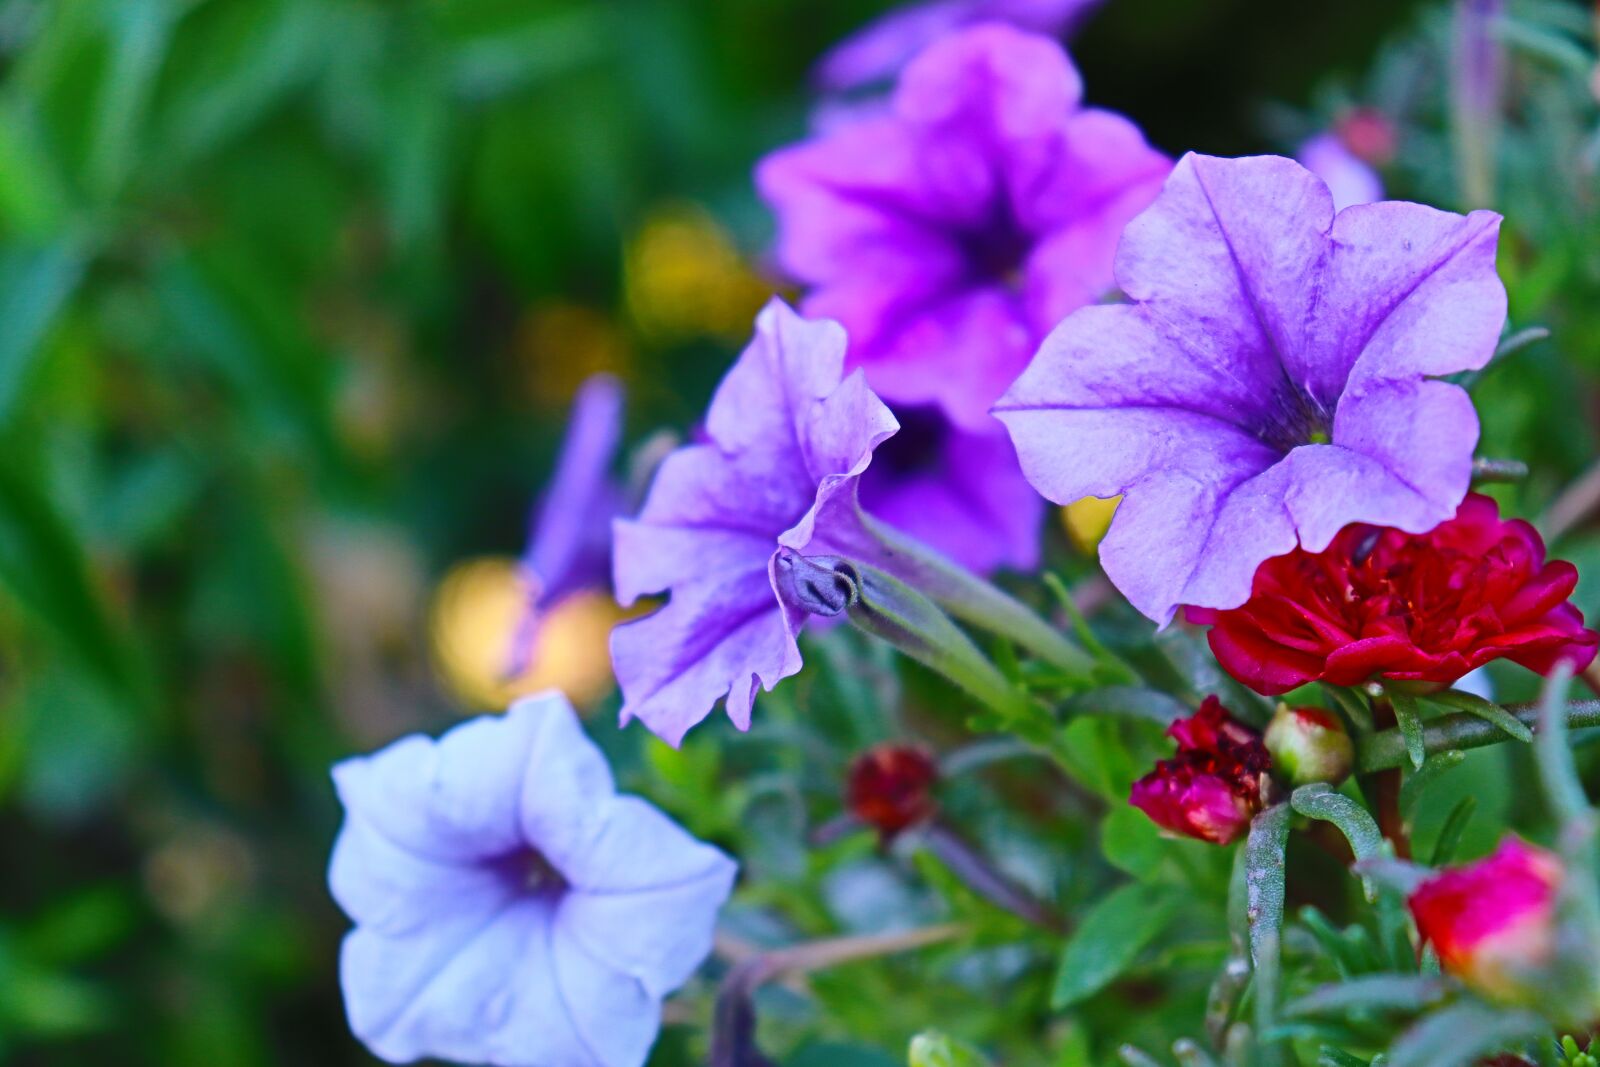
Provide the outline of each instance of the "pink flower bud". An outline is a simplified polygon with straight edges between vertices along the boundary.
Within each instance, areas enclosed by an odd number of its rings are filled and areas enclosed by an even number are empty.
[[[878,830],[880,837],[886,840],[932,816],[937,807],[931,790],[938,777],[937,765],[931,755],[919,747],[900,744],[883,744],[874,747],[857,758],[851,766],[848,777],[847,798],[850,809],[857,818]]]
[[[1274,771],[1290,783],[1297,785],[1312,782],[1340,783],[1352,770],[1354,759],[1353,744],[1338,717],[1326,710],[1314,707],[1291,707],[1281,703],[1265,734],[1264,742],[1271,757]]]
[[[1129,801],[1165,830],[1219,844],[1231,843],[1245,833],[1253,816],[1262,809],[1265,775],[1272,760],[1258,735],[1232,717],[1215,696],[1206,699],[1193,717],[1173,723],[1167,732],[1180,744],[1175,758],[1159,761],[1153,771],[1134,783]]]
[[[1487,995],[1503,1001],[1527,1000],[1531,993],[1530,976],[1549,962],[1555,950],[1554,915],[1557,892],[1565,872],[1555,855],[1508,837],[1492,855],[1474,864],[1445,870],[1420,885],[1411,895],[1409,905],[1423,939],[1435,945],[1442,968]]]

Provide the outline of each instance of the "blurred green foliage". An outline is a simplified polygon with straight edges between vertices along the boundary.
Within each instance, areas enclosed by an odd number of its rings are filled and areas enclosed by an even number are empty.
[[[335,980],[340,919],[321,882],[338,815],[325,773],[330,761],[457,713],[428,666],[425,594],[443,567],[470,552],[515,552],[573,385],[590,368],[625,372],[634,432],[690,425],[740,337],[728,328],[653,331],[628,304],[625,249],[662,205],[701,204],[756,262],[768,228],[747,181],[756,157],[804,130],[811,59],[870,14],[861,3],[733,0],[5,0],[0,3],[0,938],[0,1063],[199,1066],[369,1062],[345,1028]],[[975,924],[974,943],[815,976],[807,998],[780,987],[761,994],[765,1038],[788,1065],[903,1063],[907,1039],[933,1024],[1023,1064],[1091,1063],[1085,1028],[1161,1047],[1202,1012],[1209,975],[1228,954],[1226,918],[1172,887],[1227,887],[1225,855],[1161,838],[1119,804],[1156,743],[1150,731],[1084,720],[1076,783],[1026,760],[951,783],[946,809],[1025,883],[1072,911],[1158,899],[1166,925],[1142,915],[1128,974],[1056,979],[1056,960],[931,862],[883,857],[861,836],[808,849],[808,830],[837,812],[840,774],[854,750],[900,729],[887,711],[905,705],[923,734],[962,738],[948,692],[839,633],[817,647],[850,668],[796,679],[764,702],[761,728],[745,738],[708,725],[679,752],[607,731],[624,779],[742,858],[750,888],[729,921],[753,942],[959,917]],[[1258,0],[1110,0],[1076,46],[1093,101],[1127,111],[1171,152],[1281,150],[1353,102],[1383,108],[1400,121],[1401,159],[1388,175],[1396,194],[1461,207],[1451,168],[1442,11],[1390,0],[1307,6]],[[1531,3],[1511,38],[1517,106],[1500,142],[1513,322],[1556,331],[1478,383],[1487,452],[1529,460],[1535,477],[1507,498],[1534,514],[1593,457],[1600,346],[1600,226],[1592,31],[1581,4]],[[1430,848],[1456,795],[1478,798],[1460,848],[1477,855],[1519,809],[1498,751],[1478,754],[1417,815],[1418,841]],[[1580,606],[1600,610],[1600,535],[1580,529],[1564,547],[1590,570]],[[669,1027],[656,1062],[694,1063],[701,1037]],[[1140,623],[1111,619],[1131,655],[1152,654]],[[569,346],[575,320],[616,331],[611,342]]]

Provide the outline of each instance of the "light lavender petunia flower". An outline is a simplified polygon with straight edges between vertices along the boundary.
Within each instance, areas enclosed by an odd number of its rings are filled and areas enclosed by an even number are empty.
[[[1383,199],[1383,183],[1375,169],[1349,149],[1337,133],[1331,131],[1319,134],[1302,143],[1296,152],[1296,160],[1318,177],[1328,186],[1336,212],[1353,205],[1372,203]]]
[[[1151,201],[1172,164],[1122,115],[1081,106],[1082,81],[1057,42],[1004,25],[985,24],[960,31],[933,44],[907,67],[887,108],[837,122],[817,138],[773,153],[758,166],[757,185],[778,218],[777,262],[794,279],[810,287],[804,313],[838,319],[850,333],[850,364],[866,367],[872,388],[894,405],[938,405],[960,426],[980,434],[994,431],[988,408],[1022,369],[1042,338],[1067,312],[1099,298],[1112,287],[1112,256],[1124,224]]]
[[[511,642],[506,675],[515,678],[528,669],[540,624],[549,609],[574,592],[607,588],[610,580],[611,521],[623,511],[623,493],[609,473],[620,442],[624,394],[620,381],[603,374],[590,377],[578,390],[553,478],[530,518],[528,542],[520,563],[530,599]]]
[[[915,406],[894,412],[902,429],[879,447],[860,481],[860,500],[867,512],[974,572],[986,574],[1004,566],[1028,570],[1038,563],[1044,503],[1022,474],[1013,445],[998,422],[991,433],[978,433],[955,427],[939,409],[929,406]]]
[[[813,76],[818,86],[829,91],[845,91],[894,77],[914,55],[935,41],[966,26],[988,21],[1008,23],[1022,29],[1056,37],[1077,27],[1102,0],[929,0],[900,7],[872,22],[834,47],[819,62]]]
[[[1482,367],[1494,354],[1507,302],[1494,266],[1499,216],[1485,211],[1462,216],[1402,201],[1355,206],[1335,215],[1327,186],[1293,161],[1272,156],[1229,160],[1191,154],[1180,161],[1158,200],[1127,227],[1117,258],[1117,279],[1133,304],[1084,308],[1064,320],[995,410],[1013,436],[1025,472],[1036,488],[1055,502],[1126,494],[1099,554],[1107,574],[1138,609],[1164,625],[1180,603],[1227,609],[1246,600],[1259,563],[1300,546],[1320,552],[1347,523],[1364,522],[1422,533],[1452,515],[1468,488],[1479,423],[1467,393],[1435,376]]]
[[[726,694],[728,715],[740,729],[748,728],[755,692],[797,672],[802,664],[795,637],[806,616],[780,602],[770,565],[779,548],[862,557],[856,485],[876,446],[897,430],[895,419],[858,374],[842,377],[847,336],[837,323],[804,320],[776,299],[757,318],[755,337],[723,380],[712,401],[705,422],[706,442],[682,448],[662,463],[639,517],[615,524],[614,575],[617,597],[626,606],[642,596],[671,591],[668,604],[645,618],[622,624],[612,634],[612,658],[624,698],[622,721],[637,717],[666,741],[675,744]]]
[[[640,1067],[660,1024],[660,1000],[687,979],[709,952],[716,915],[730,892],[737,866],[720,851],[698,841],[644,800],[615,794],[611,773],[564,698],[548,694],[520,701],[504,715],[472,719],[437,739],[409,736],[372,755],[339,763],[333,777],[347,816],[334,848],[328,879],[335,899],[355,923],[341,952],[341,980],[352,1030],[375,1054],[391,1063],[430,1057],[508,1067]]]

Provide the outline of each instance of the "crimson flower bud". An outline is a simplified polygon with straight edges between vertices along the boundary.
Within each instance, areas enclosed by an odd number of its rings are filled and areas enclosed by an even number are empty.
[[[880,744],[860,755],[852,764],[848,773],[847,800],[849,808],[858,819],[876,829],[885,841],[932,816],[937,806],[931,790],[939,775],[932,755],[918,746],[899,744]]]
[[[1271,758],[1274,772],[1289,783],[1295,785],[1317,782],[1338,783],[1348,776],[1354,765],[1354,746],[1338,717],[1327,710],[1315,707],[1292,707],[1281,702],[1263,738]]]
[[[1508,837],[1492,855],[1474,864],[1444,870],[1420,885],[1410,896],[1409,905],[1423,939],[1435,945],[1442,968],[1491,998],[1511,1002],[1526,1001],[1535,993],[1530,979],[1551,960],[1555,950],[1554,916],[1557,894],[1565,872],[1555,855]]]
[[[1271,757],[1257,733],[1235,719],[1215,696],[1207,697],[1194,716],[1172,723],[1167,733],[1179,743],[1176,757],[1158,762],[1152,772],[1134,783],[1129,801],[1165,830],[1219,844],[1229,844],[1245,833],[1254,815],[1262,809]]]

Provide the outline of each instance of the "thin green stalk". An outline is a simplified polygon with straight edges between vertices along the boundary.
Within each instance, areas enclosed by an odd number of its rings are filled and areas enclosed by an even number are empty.
[[[867,517],[866,528],[878,543],[876,564],[901,578],[957,618],[1009,640],[1067,674],[1087,678],[1095,673],[1097,661],[1023,603],[970,571]]]
[[[1422,732],[1424,753],[1431,755],[1446,751],[1483,747],[1512,739],[1500,727],[1470,714],[1461,713],[1442,716],[1424,723]],[[1397,727],[1369,735],[1357,740],[1357,772],[1364,774],[1399,767],[1409,762],[1404,739]],[[1565,724],[1569,730],[1600,726],[1600,700],[1571,701],[1566,707]],[[1507,705],[1507,710],[1537,733],[1539,716],[1538,704]]]

